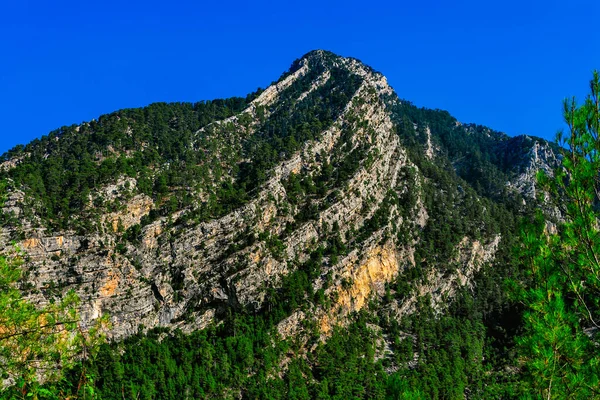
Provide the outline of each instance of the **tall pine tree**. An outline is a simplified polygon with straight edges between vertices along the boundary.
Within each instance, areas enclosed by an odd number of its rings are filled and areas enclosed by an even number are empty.
[[[528,385],[525,391],[534,397],[549,399],[560,398],[600,398],[600,384],[598,376],[600,369],[600,189],[600,139],[599,135],[600,117],[599,99],[600,83],[598,72],[594,72],[590,85],[591,92],[582,105],[577,105],[575,99],[564,101],[564,117],[569,129],[567,134],[559,133],[558,140],[563,149],[562,165],[555,171],[553,177],[541,174],[539,180],[551,205],[560,207],[562,217],[556,226],[546,223],[541,216],[535,225],[523,234],[523,259],[530,268],[532,286],[521,293],[526,307],[525,318],[525,331],[519,340],[523,371]]]

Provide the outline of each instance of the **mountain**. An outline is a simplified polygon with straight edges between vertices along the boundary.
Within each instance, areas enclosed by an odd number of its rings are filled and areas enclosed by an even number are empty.
[[[136,353],[135,346],[165,346],[172,352],[190,345],[189,340],[224,340],[223,350],[205,350],[216,359],[226,354],[228,373],[203,366],[206,376],[195,386],[185,381],[191,397],[265,397],[260,381],[282,396],[292,398],[292,379],[308,381],[307,393],[312,397],[341,372],[326,362],[331,346],[348,346],[350,352],[336,361],[365,359],[354,366],[355,397],[378,397],[379,389],[364,382],[403,371],[416,379],[431,375],[439,379],[423,389],[426,397],[437,397],[446,375],[431,371],[433,359],[451,365],[463,359],[459,381],[453,382],[455,396],[484,393],[482,371],[490,366],[496,371],[510,356],[511,336],[518,327],[520,309],[506,295],[502,280],[521,273],[510,256],[520,218],[528,218],[539,205],[534,175],[539,170],[551,172],[559,160],[556,146],[538,138],[509,136],[476,124],[462,124],[445,111],[419,108],[399,98],[382,74],[354,59],[319,50],[304,55],[275,83],[244,98],[188,103],[157,103],[144,108],[121,110],[77,126],[65,127],[4,154],[0,160],[0,178],[8,182],[9,195],[2,212],[0,246],[7,254],[15,241],[24,254],[26,279],[21,288],[31,300],[43,305],[73,288],[81,299],[82,324],[87,326],[104,313],[110,315],[113,350],[105,349],[105,369],[112,372],[116,356],[122,365],[151,356]],[[126,385],[151,399],[151,387],[167,399],[183,390],[153,379]],[[105,397],[121,395],[121,389],[109,386],[127,382],[130,372],[99,381]],[[457,330],[452,339],[444,336],[451,325]],[[329,395],[341,394],[331,383]]]

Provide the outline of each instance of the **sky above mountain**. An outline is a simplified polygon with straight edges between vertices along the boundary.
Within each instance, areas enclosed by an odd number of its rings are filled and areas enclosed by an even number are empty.
[[[354,56],[384,74],[400,96],[420,106],[444,109],[463,122],[475,122],[513,135],[525,133],[551,139],[562,125],[561,100],[568,96],[584,97],[592,69],[600,69],[600,40],[596,16],[600,14],[600,2],[593,0],[484,2],[480,1],[364,2],[352,1],[254,2],[142,1],[25,1],[0,3],[0,145],[0,154],[19,143],[25,143],[63,125],[77,124],[118,109],[143,106],[153,102],[194,101],[245,95],[259,87],[266,87],[290,66],[293,60],[314,49],[326,49],[344,56]]]

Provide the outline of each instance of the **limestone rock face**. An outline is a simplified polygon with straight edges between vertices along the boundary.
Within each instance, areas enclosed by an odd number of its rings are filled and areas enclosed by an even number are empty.
[[[11,241],[15,240],[25,255],[29,287],[26,295],[42,304],[72,288],[81,298],[81,314],[85,326],[106,312],[112,321],[112,338],[122,338],[142,330],[160,326],[192,331],[218,321],[228,308],[262,309],[270,290],[280,288],[282,280],[310,258],[320,248],[331,248],[334,241],[347,250],[340,255],[327,254],[322,258],[319,275],[310,282],[314,291],[321,291],[328,304],[297,311],[278,325],[280,336],[299,335],[304,320],[312,317],[325,337],[337,325],[343,325],[350,314],[367,306],[370,300],[384,297],[387,285],[405,271],[424,261],[415,259],[415,249],[425,228],[438,224],[427,205],[424,186],[435,188],[437,183],[424,176],[406,148],[391,106],[400,104],[384,76],[356,60],[316,50],[300,60],[293,71],[263,91],[243,112],[198,130],[194,151],[202,151],[201,135],[221,135],[237,152],[280,108],[304,107],[314,93],[332,82],[333,76],[340,69],[360,78],[360,85],[349,97],[332,123],[270,170],[268,177],[244,205],[218,218],[194,224],[178,221],[193,209],[179,209],[149,220],[149,215],[165,202],[136,192],[137,178],[120,176],[90,195],[90,208],[100,197],[105,202],[120,202],[120,206],[101,217],[93,232],[48,232],[39,221],[38,211],[27,204],[23,188],[12,189],[2,211],[14,220],[1,228],[0,245],[5,253],[12,251]],[[443,261],[457,266],[455,272],[428,271],[427,283],[418,285],[415,295],[430,294],[434,307],[452,297],[458,287],[469,285],[474,272],[492,261],[501,239],[497,233],[480,239],[465,236],[456,247],[455,256]],[[315,179],[327,168],[339,175],[349,154],[363,154],[347,168],[352,173],[320,195],[307,195],[299,202],[286,183],[293,177]],[[552,165],[553,151],[537,140],[529,150],[525,167],[510,185],[528,196],[535,195],[534,172]],[[428,126],[423,158],[435,164],[441,151]],[[415,297],[394,306],[396,316],[414,311]],[[137,226],[136,237],[124,240],[124,233]],[[20,160],[5,161],[0,168],[13,168]],[[295,97],[289,98],[290,89],[304,84]],[[207,193],[193,192],[200,203],[208,197]],[[304,207],[317,210],[308,217],[301,216]],[[402,207],[390,199],[409,198]],[[223,170],[235,179],[231,168]],[[311,82],[304,82],[312,74],[316,77]],[[223,166],[230,160],[223,156]]]
[[[508,186],[515,189],[525,197],[531,199],[535,199],[538,192],[536,181],[536,176],[538,171],[542,171],[549,176],[553,176],[553,171],[557,166],[559,161],[559,157],[551,147],[547,143],[525,135],[511,139],[524,148],[526,152],[519,160],[516,176],[507,183]]]

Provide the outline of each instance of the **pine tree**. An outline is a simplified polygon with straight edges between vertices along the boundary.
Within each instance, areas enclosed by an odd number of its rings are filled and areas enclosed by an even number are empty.
[[[599,334],[600,324],[600,141],[599,133],[600,119],[599,97],[600,83],[598,72],[594,72],[590,85],[591,93],[583,104],[578,106],[574,98],[564,102],[564,117],[569,129],[567,136],[559,132],[558,139],[563,149],[562,165],[555,171],[553,177],[540,174],[539,180],[549,197],[545,199],[551,207],[559,207],[563,218],[554,229],[553,225],[545,222],[542,216],[538,217],[536,224],[523,234],[523,249],[521,255],[531,271],[532,288],[522,291],[522,298],[526,307],[525,318],[525,333],[519,340],[523,371],[533,390],[527,389],[529,394],[536,393],[538,397],[549,399],[558,398],[600,398],[600,383],[598,377],[600,362]]]

